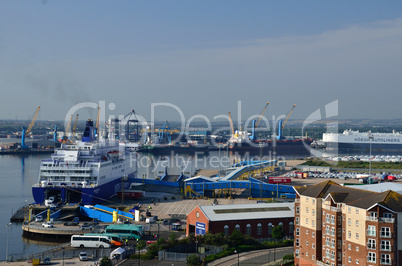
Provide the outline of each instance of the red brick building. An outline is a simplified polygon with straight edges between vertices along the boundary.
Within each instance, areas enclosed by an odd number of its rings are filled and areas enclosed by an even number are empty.
[[[402,195],[390,190],[380,193],[342,186],[332,181],[328,181],[313,186],[305,187],[296,187],[295,218],[295,265],[328,265],[333,266],[356,265],[392,265],[397,266],[402,265],[400,258],[402,254],[402,235],[398,227],[402,227]]]
[[[272,239],[272,230],[275,226],[282,225],[287,238],[293,238],[294,230],[294,202],[290,203],[270,203],[256,204],[226,205],[198,206],[187,215],[186,234],[196,233],[196,223],[202,223],[205,227],[205,233],[209,232],[216,233],[223,233],[228,236],[235,230],[239,230],[242,234],[249,235],[256,239]]]

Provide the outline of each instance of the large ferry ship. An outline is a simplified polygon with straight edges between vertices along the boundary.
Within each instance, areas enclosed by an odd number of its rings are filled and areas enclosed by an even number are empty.
[[[402,152],[402,134],[398,132],[388,133],[382,133],[362,132],[350,130],[345,130],[342,134],[334,133],[323,133],[323,141],[325,144],[328,151],[337,150],[343,153],[368,153],[370,150],[371,145],[371,151],[375,153],[381,152],[388,153],[398,152]]]
[[[73,143],[64,143],[52,154],[50,159],[46,159],[41,162],[38,183],[33,185],[32,190],[34,200],[38,204],[42,204],[46,200],[51,199],[55,202],[64,203],[71,203],[92,204],[104,201],[112,197],[122,190],[122,185],[128,188],[130,182],[123,182],[122,179],[135,177],[136,171],[136,152],[129,147],[116,141],[98,141],[95,137],[93,122],[91,119],[86,122],[86,127],[81,141]]]

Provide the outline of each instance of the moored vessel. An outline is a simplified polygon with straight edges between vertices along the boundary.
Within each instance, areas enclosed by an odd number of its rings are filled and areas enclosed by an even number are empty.
[[[49,159],[42,160],[40,167],[38,182],[32,186],[33,197],[36,203],[40,204],[44,203],[47,199],[52,198],[55,203],[70,203],[93,204],[101,202],[115,196],[117,192],[122,190],[123,185],[128,187],[129,182],[122,182],[122,178],[126,179],[135,177],[136,171],[136,153],[129,147],[122,143],[115,141],[100,141],[95,138],[95,130],[92,119],[86,122],[86,127],[81,141],[70,143],[63,143],[60,148],[56,149]]]

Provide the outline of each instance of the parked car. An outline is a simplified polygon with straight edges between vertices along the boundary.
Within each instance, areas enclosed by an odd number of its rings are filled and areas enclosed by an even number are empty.
[[[80,252],[79,255],[79,260],[82,261],[87,261],[88,259],[87,253],[85,252]]]
[[[91,224],[85,223],[81,225],[80,228],[82,230],[91,230],[93,228]]]
[[[47,257],[46,258],[45,257],[41,263],[41,265],[50,265],[51,263],[50,259],[51,258]]]
[[[48,228],[52,228],[55,226],[50,222],[46,222],[42,224],[42,227]]]
[[[68,221],[64,223],[64,226],[77,226],[78,224],[76,222],[72,221]]]
[[[35,221],[38,222],[42,222],[43,220],[43,216],[39,215],[38,214],[35,218]]]

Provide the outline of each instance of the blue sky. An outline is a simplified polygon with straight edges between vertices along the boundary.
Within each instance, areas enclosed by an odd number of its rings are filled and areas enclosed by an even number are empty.
[[[72,106],[84,102],[99,102],[114,103],[116,107],[114,111],[106,110],[106,114],[126,114],[132,109],[150,120],[152,103],[166,102],[177,106],[187,119],[195,115],[204,115],[210,118],[231,111],[236,120],[240,100],[242,119],[261,112],[266,102],[270,102],[268,116],[287,113],[293,104],[297,105],[291,119],[304,119],[316,110],[335,100],[339,102],[339,118],[400,118],[399,106],[402,93],[402,1],[125,1],[47,1],[41,0],[12,1],[2,0],[0,4],[0,85],[2,96],[0,119],[25,119],[32,116],[37,106],[41,106],[39,119],[62,120]],[[172,108],[164,107],[156,110],[155,117],[159,120],[178,120],[179,116]],[[88,110],[80,112],[80,118],[95,117],[95,112]]]

